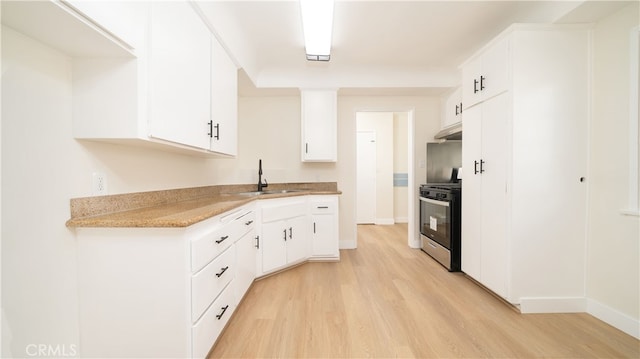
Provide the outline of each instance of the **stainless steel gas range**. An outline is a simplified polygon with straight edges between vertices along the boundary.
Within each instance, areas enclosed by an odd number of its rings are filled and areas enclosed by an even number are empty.
[[[421,249],[435,259],[452,272],[461,271],[461,188],[460,183],[436,183],[432,184],[425,184],[420,187],[420,225]]]

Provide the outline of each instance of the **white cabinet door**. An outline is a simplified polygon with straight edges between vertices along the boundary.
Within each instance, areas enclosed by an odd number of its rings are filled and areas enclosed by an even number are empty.
[[[286,227],[288,236],[286,244],[287,258],[287,264],[298,262],[308,257],[309,248],[308,233],[308,217],[304,216],[300,216],[287,220]]]
[[[286,223],[286,221],[275,221],[277,222],[263,223],[262,228],[261,244],[262,250],[262,272],[268,272],[286,265],[287,261],[287,242],[286,242],[288,234]]]
[[[462,214],[461,259],[462,271],[476,280],[481,281],[481,271],[482,221],[481,217],[482,211],[482,177],[478,175],[480,158],[482,157],[482,113],[481,106],[475,106],[464,111],[463,118],[464,134],[462,144],[462,165],[464,178],[462,182],[462,192],[464,196],[462,203]]]
[[[257,244],[255,231],[252,230],[244,235],[236,244],[237,263],[236,270],[236,277],[234,281],[236,289],[236,297],[239,302],[241,300],[255,278],[256,276],[256,266]]]
[[[462,270],[499,295],[507,297],[508,264],[506,227],[507,213],[507,153],[509,153],[507,145],[509,118],[509,95],[503,94],[466,110],[463,116],[465,132],[462,151],[464,174],[463,186],[464,200],[462,204]]]
[[[492,45],[484,54],[482,58],[482,75],[483,77],[481,89],[482,97],[485,100],[489,99],[505,91],[508,87],[509,61],[509,37],[504,37]]]
[[[462,94],[463,98],[462,101],[465,109],[469,108],[478,103],[482,100],[482,95],[479,84],[479,80],[482,75],[482,57],[478,57],[473,60],[465,64],[462,69]]]
[[[338,241],[335,235],[335,214],[317,214],[312,216],[312,255],[325,257],[330,256],[334,257],[338,255]]]
[[[210,117],[210,79],[211,67],[210,60],[211,34],[202,20],[188,2],[155,2],[152,7],[152,14],[150,38],[150,84],[149,129],[151,137],[157,138],[199,148],[209,149],[210,144],[207,128]]]
[[[319,162],[335,162],[337,159],[337,92],[334,90],[303,90],[301,94],[302,124],[302,161]]]
[[[442,129],[460,123],[462,119],[462,88],[459,87],[452,93],[446,98],[445,104],[444,115],[442,119]]]
[[[210,144],[210,150],[216,152],[233,156],[237,154],[237,69],[225,50],[215,37],[211,35],[211,103]]]
[[[508,87],[509,61],[509,37],[505,36],[487,48],[482,54],[465,64],[462,69],[462,101],[465,109],[469,108],[502,92],[506,91]]]
[[[508,265],[506,228],[507,212],[507,155],[510,151],[507,146],[507,140],[509,136],[509,97],[506,93],[482,103],[482,148],[480,174],[482,184],[481,195],[481,226],[480,230],[482,239],[481,252],[481,282],[490,289],[501,296],[506,298],[507,292]]]

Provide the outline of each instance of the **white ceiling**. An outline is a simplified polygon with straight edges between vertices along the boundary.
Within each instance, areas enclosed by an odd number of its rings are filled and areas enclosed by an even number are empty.
[[[433,94],[458,85],[460,80],[457,68],[462,62],[512,23],[556,23],[593,22],[625,6],[631,1],[390,1],[364,0],[336,0],[334,11],[333,40],[330,63],[306,62],[298,1],[293,0],[277,1],[237,1],[205,1],[198,3],[224,45],[232,54],[238,66],[244,69],[240,82],[240,92],[245,95],[269,93],[273,94],[296,93],[296,88],[339,88],[342,94]]]

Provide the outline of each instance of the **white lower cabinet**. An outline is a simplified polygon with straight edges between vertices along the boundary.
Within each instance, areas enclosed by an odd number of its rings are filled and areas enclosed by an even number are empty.
[[[311,259],[338,258],[337,215],[337,196],[298,196],[296,197],[260,200],[184,228],[76,228],[78,247],[78,280],[80,337],[79,356],[86,357],[205,358],[255,278]],[[315,222],[316,234],[310,231],[310,218]],[[310,239],[318,241],[311,253]]]
[[[310,199],[309,205],[311,216],[311,259],[334,260],[339,260],[338,229],[338,200],[337,196],[315,196]]]
[[[205,358],[255,276],[251,271],[251,265],[255,266],[255,248],[250,248],[244,240],[255,236],[255,205],[251,204],[184,228],[77,228],[80,323],[81,334],[79,352],[82,357],[156,357]],[[240,263],[237,258],[238,252],[242,254]]]
[[[298,197],[290,199],[280,199],[261,202],[262,221],[261,230],[261,245],[262,263],[261,270],[263,274],[278,270],[307,258],[309,251],[307,204],[306,197]]]

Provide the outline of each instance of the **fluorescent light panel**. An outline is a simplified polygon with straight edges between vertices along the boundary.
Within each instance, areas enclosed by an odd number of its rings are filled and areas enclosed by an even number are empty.
[[[300,0],[303,29],[305,41],[305,48],[307,56],[307,60],[318,61],[329,61],[330,55],[332,31],[334,0]]]

